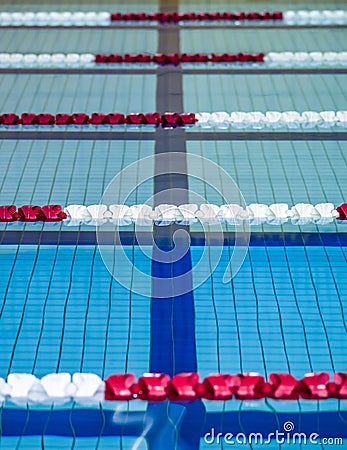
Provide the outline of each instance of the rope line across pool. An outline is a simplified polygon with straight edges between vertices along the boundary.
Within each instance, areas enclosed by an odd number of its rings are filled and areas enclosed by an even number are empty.
[[[289,220],[295,225],[304,225],[312,222],[321,225],[328,224],[336,220],[343,221],[347,220],[347,204],[343,204],[335,208],[333,203],[321,203],[314,205],[307,203],[299,203],[290,208],[287,203],[277,203],[269,205],[253,203],[244,208],[237,204],[228,204],[219,206],[214,204],[186,204],[177,206],[168,204],[157,205],[154,209],[147,204],[127,205],[114,204],[109,206],[102,204],[87,205],[74,204],[66,206],[63,211],[62,205],[47,205],[43,206],[29,205],[24,205],[18,208],[14,205],[0,206],[0,222],[57,222],[64,221],[69,226],[77,226],[83,223],[93,226],[100,226],[108,222],[118,226],[127,226],[133,223],[143,226],[157,224],[165,227],[175,223],[183,225],[189,225],[199,221],[204,224],[211,225],[221,223],[237,224],[243,221],[249,221],[251,225],[259,225],[263,223],[278,225],[285,223]]]
[[[312,24],[316,25],[325,24],[347,24],[347,11],[343,10],[302,10],[298,11],[286,10],[288,11],[264,12],[207,12],[197,13],[191,12],[183,13],[175,12],[163,13],[159,12],[149,13],[123,13],[95,12],[91,11],[87,12],[71,12],[67,11],[63,12],[4,12],[0,13],[0,26],[43,26],[47,27],[58,26],[109,26],[113,23],[118,22],[132,23],[151,22],[168,23],[201,22],[207,23],[220,22],[249,22],[253,23],[262,22],[277,22],[290,25],[303,24]]]
[[[77,403],[92,399],[97,402],[104,400],[118,400],[127,401],[136,399],[150,401],[163,401],[168,399],[174,401],[192,401],[200,399],[225,401],[234,398],[238,400],[258,400],[266,398],[271,398],[277,400],[296,400],[300,398],[308,400],[325,400],[330,398],[347,399],[347,373],[338,372],[333,374],[333,381],[330,381],[330,376],[327,372],[308,373],[300,380],[288,373],[271,373],[267,381],[258,373],[247,373],[234,375],[218,373],[209,375],[200,383],[198,373],[186,373],[178,374],[172,377],[162,373],[147,373],[140,377],[136,383],[134,374],[128,373],[111,375],[104,381],[97,375],[93,373],[76,372],[71,376],[69,372],[47,374],[40,379],[30,373],[10,373],[6,381],[0,377],[0,398],[8,397],[13,400],[32,400],[40,403],[48,400],[73,398]]]
[[[322,52],[318,50],[310,52],[301,51],[293,52],[288,51],[263,53],[189,53],[138,53],[127,53],[123,54],[113,53],[108,54],[76,53],[0,53],[0,68],[58,68],[62,67],[71,68],[95,68],[101,65],[120,65],[126,67],[130,64],[132,65],[149,67],[184,64],[192,64],[205,67],[213,67],[217,64],[223,64],[227,67],[233,65],[237,67],[241,64],[250,65],[257,67],[301,67],[342,66],[347,66],[347,52]]]
[[[244,128],[257,129],[273,128],[277,129],[284,128],[311,128],[315,127],[328,128],[336,127],[347,128],[347,111],[305,111],[301,113],[297,111],[268,111],[264,113],[259,111],[247,112],[237,111],[229,113],[224,111],[218,112],[179,113],[173,112],[167,112],[161,115],[157,112],[149,113],[133,113],[126,115],[116,112],[107,114],[103,113],[75,113],[71,114],[63,113],[54,114],[46,113],[24,113],[20,116],[14,113],[0,114],[0,127],[47,127],[58,126],[62,127],[71,126],[128,126],[136,129],[145,126],[172,128],[181,127],[214,128],[227,129],[231,127],[240,129]]]

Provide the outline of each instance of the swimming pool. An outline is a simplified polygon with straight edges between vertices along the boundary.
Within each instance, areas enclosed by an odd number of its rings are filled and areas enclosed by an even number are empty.
[[[347,438],[347,397],[341,391],[347,371],[345,352],[347,341],[347,227],[335,209],[346,202],[346,123],[332,126],[329,121],[281,122],[276,130],[255,123],[166,127],[101,124],[36,126],[21,124],[5,125],[0,117],[0,205],[61,205],[68,217],[54,222],[21,220],[0,221],[0,402],[0,448],[147,449],[271,448],[344,448]],[[166,67],[128,63],[122,66],[13,66],[0,65],[0,114],[47,113],[104,113],[199,112],[334,111],[345,111],[346,67],[332,58],[328,64],[305,66],[286,62],[285,70],[262,64],[185,64]],[[99,26],[1,25],[0,52],[47,54],[71,53],[110,54],[282,52],[345,52],[346,24],[314,24],[196,22],[163,24],[143,21]],[[135,1],[95,4],[15,3],[1,6],[1,12],[50,11],[181,11],[342,10],[344,2],[263,2],[255,6],[248,2],[147,2],[145,6]],[[148,399],[139,386],[153,373],[169,375],[151,390],[163,395],[159,402]],[[223,217],[220,205],[241,202],[243,219]],[[44,384],[46,374],[94,374],[86,384],[78,385],[78,378],[52,378]],[[270,374],[292,374],[278,386],[285,389],[276,398],[276,380]],[[112,379],[113,374],[135,374],[128,386]],[[243,374],[220,380],[208,384],[209,374]],[[111,205],[125,205],[127,213],[119,220]],[[145,205],[152,211],[144,220],[134,205]],[[90,205],[106,205],[101,216],[92,216]],[[223,386],[229,393],[216,400],[208,396]],[[165,215],[163,203],[185,207]],[[332,205],[326,216],[317,205]],[[311,386],[307,373],[318,375]],[[300,441],[292,441],[293,433],[301,434]],[[202,208],[209,203],[219,213]],[[194,374],[182,379],[178,374]],[[275,432],[285,435],[282,442]]]
[[[195,329],[196,343],[196,355],[191,355],[197,362],[198,371],[203,377],[211,372],[232,373],[256,371],[260,373],[277,371],[290,372],[297,376],[310,371],[343,371],[345,337],[344,268],[347,256],[345,247],[333,246],[255,246],[251,244],[250,251],[237,277],[231,282],[224,284],[220,282],[229,260],[230,248],[209,247],[208,252],[223,252],[215,272],[194,292],[195,320],[188,325]],[[138,295],[132,295],[116,283],[105,267],[96,246],[84,245],[37,246],[27,245],[17,246],[5,245],[1,257],[1,294],[3,299],[1,321],[5,336],[1,358],[1,373],[14,372],[33,372],[40,377],[56,370],[64,372],[94,372],[105,378],[115,371],[135,372],[137,376],[149,371],[151,332],[151,302]],[[151,260],[138,248],[129,246],[127,250],[135,266],[151,274]],[[196,264],[205,248],[194,245],[191,250],[192,265]],[[162,324],[161,339],[171,332]],[[193,274],[194,278],[205,277],[202,272]]]
[[[1,373],[18,372],[34,373],[39,377],[51,372],[93,372],[105,378],[115,372],[132,372],[139,376],[159,364],[168,372],[196,370],[204,377],[213,372],[234,373],[255,371],[261,373],[288,372],[300,377],[302,373],[323,371],[338,372],[344,370],[345,309],[344,296],[345,285],[344,270],[347,254],[344,246],[255,246],[251,244],[250,251],[237,277],[230,283],[222,284],[221,279],[229,258],[230,249],[224,246],[218,268],[194,293],[194,315],[185,315],[185,327],[179,326],[183,307],[178,296],[167,311],[161,310],[160,321],[153,321],[156,307],[160,306],[119,286],[107,271],[95,246],[5,246],[1,256],[2,296],[1,327],[6,339],[2,342]],[[83,403],[41,408],[33,403],[14,417],[9,415],[16,406],[10,403],[3,409],[4,430],[6,434],[41,434],[45,425],[57,434],[74,434],[81,438],[86,435],[101,436],[103,422],[96,421],[86,429],[83,424]],[[245,427],[248,423],[246,410],[271,415],[275,409],[281,423],[281,414],[294,420],[302,420],[302,430],[308,431],[312,425],[305,415],[319,410],[328,413],[327,422],[321,423],[319,432],[326,435],[334,422],[336,431],[343,431],[345,411],[343,404],[333,400],[318,405],[314,402],[289,403],[268,400],[242,405],[235,401],[220,405],[208,402],[202,406],[207,419],[205,432],[211,423],[220,427],[221,414],[236,414],[242,407]],[[106,435],[116,431],[117,425],[109,420],[110,404],[95,405],[84,414],[97,417],[103,412],[108,418],[104,431]],[[140,249],[128,247],[129,256],[142,271],[151,272],[151,258],[145,258]],[[190,250],[193,266],[206,247],[195,246]],[[190,327],[194,331],[196,347],[187,346],[185,339]],[[76,429],[67,427],[70,413],[76,416]],[[133,414],[146,413],[143,405],[132,405]],[[129,405],[120,404],[114,409],[127,412]],[[66,418],[57,417],[62,407]],[[218,248],[210,247],[208,252],[219,252]],[[168,326],[173,319],[173,334]],[[274,418],[269,416],[269,429]],[[194,277],[204,277],[203,272]],[[4,441],[13,442],[15,437]]]

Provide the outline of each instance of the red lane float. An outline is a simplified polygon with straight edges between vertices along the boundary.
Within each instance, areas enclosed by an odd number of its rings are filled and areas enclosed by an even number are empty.
[[[166,113],[161,115],[157,112],[153,113],[135,113],[126,115],[119,113],[112,113],[106,114],[98,113],[94,113],[90,116],[84,113],[62,114],[60,113],[55,115],[49,114],[44,114],[24,113],[20,116],[13,114],[4,114],[0,115],[0,125],[11,126],[23,125],[24,126],[53,126],[51,125],[68,126],[73,125],[80,126],[92,124],[97,126],[105,124],[110,125],[151,125],[167,127],[175,127],[193,125],[198,121],[194,113]]]
[[[126,122],[126,118],[123,114],[115,113],[107,114],[97,113],[93,113],[90,117],[88,123],[94,125],[101,125],[105,124],[112,125],[123,125],[128,122]]]
[[[184,113],[180,114],[176,113],[165,113],[165,114],[161,116],[161,122],[163,126],[168,127],[183,126],[190,125],[194,125],[197,121],[194,113]]]
[[[55,124],[60,125],[67,125],[69,120],[70,115],[68,114],[56,114],[55,117]]]
[[[140,377],[137,383],[133,374],[122,374],[110,376],[105,382],[105,400],[125,400],[138,399],[150,401],[194,401],[200,399],[226,401],[235,398],[239,400],[257,400],[267,398],[279,400],[296,400],[300,399],[317,400],[322,400],[330,398],[347,399],[347,373],[335,373],[333,382],[329,381],[329,373],[307,373],[300,381],[292,375],[287,373],[271,373],[267,382],[262,375],[251,373],[233,375],[225,374],[213,374],[208,376],[200,383],[198,373],[184,373],[175,375],[171,378],[165,374],[147,374]]]
[[[146,124],[147,122],[145,115],[142,113],[137,113],[133,114],[130,114],[126,116],[125,122],[128,124],[137,125]]]
[[[17,125],[21,124],[21,120],[19,116],[15,114],[11,113],[9,114],[4,114],[0,115],[0,124],[6,125],[9,126]]]
[[[325,399],[331,397],[327,384],[330,378],[328,373],[323,372],[321,373],[314,373],[305,375],[303,379],[300,382],[300,394],[303,399],[314,399],[318,400]]]
[[[329,384],[330,388],[329,390],[334,396],[335,397],[339,399],[347,399],[347,373],[343,373],[339,372],[334,374],[334,383]]]
[[[24,205],[17,209],[15,205],[9,205],[7,206],[0,206],[0,222],[12,222],[16,221],[29,222],[58,222],[63,220],[67,218],[66,212],[63,212],[61,205],[46,205],[41,207],[34,205]]]
[[[67,123],[69,124],[82,125],[89,124],[90,122],[89,116],[87,114],[83,113],[77,113],[70,115],[70,116]]]
[[[174,376],[170,381],[167,392],[168,398],[172,401],[191,401],[199,399],[199,395],[197,389],[198,384],[199,380],[199,374],[195,373],[183,373]]]
[[[52,125],[56,122],[55,118],[56,117],[51,114],[39,114],[27,113],[23,113],[20,119],[20,123],[23,125]]]
[[[57,205],[44,205],[46,206],[36,208],[36,213],[37,217],[40,221],[51,222],[61,221],[67,218],[67,214],[63,211],[61,205],[55,204]]]
[[[220,54],[212,53],[211,55],[203,53],[198,53],[194,54],[186,53],[181,54],[175,53],[166,54],[162,53],[152,55],[143,53],[141,54],[127,54],[123,55],[119,54],[97,54],[95,57],[95,63],[99,64],[138,63],[155,63],[161,65],[177,65],[181,63],[206,63],[210,62],[215,63],[229,63],[233,62],[247,63],[252,62],[263,63],[265,54],[263,53],[226,53]]]
[[[15,205],[7,205],[3,206],[0,206],[0,222],[11,222],[15,221],[19,219],[19,215],[17,211],[17,209]]]
[[[347,203],[345,203],[336,208],[336,210],[339,214],[339,217],[338,215],[337,220],[347,220]]]
[[[257,399],[261,399],[270,395],[271,389],[270,384],[266,383],[263,376],[256,374],[242,374],[240,376],[241,382],[235,393],[235,397],[240,400]]]
[[[300,386],[299,381],[294,376],[290,374],[272,373],[269,377],[271,387],[271,391],[269,396],[274,399],[297,400],[299,399],[300,390]]]
[[[134,398],[134,395],[131,389],[135,382],[135,376],[132,374],[119,374],[111,376],[105,380],[105,400],[130,400]]]
[[[148,374],[140,377],[137,384],[136,383],[132,389],[134,394],[138,398],[143,400],[154,401],[164,401],[167,397],[167,391],[170,380],[169,375],[163,374]]]
[[[234,395],[237,391],[241,383],[241,377],[238,375],[216,374],[207,376],[201,384],[197,387],[197,391],[200,396],[205,399],[212,400],[230,400]]]
[[[234,12],[236,13],[228,12],[206,12],[196,13],[192,12],[182,13],[177,12],[167,13],[111,13],[111,21],[157,21],[163,23],[176,23],[182,21],[258,21],[277,20],[275,21],[283,20],[283,13],[279,11],[274,12]]]
[[[126,120],[124,115],[120,113],[109,113],[111,114],[107,114],[106,121],[106,123],[113,125],[120,125],[125,124],[125,120]]]
[[[145,114],[146,120],[148,124],[155,125],[159,126],[162,122],[161,116],[159,113],[155,112],[156,113],[149,113]],[[194,116],[195,118],[195,115]]]

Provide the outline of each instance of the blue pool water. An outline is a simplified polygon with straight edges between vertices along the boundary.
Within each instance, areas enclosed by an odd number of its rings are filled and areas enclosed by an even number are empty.
[[[63,246],[34,248],[30,246],[13,247],[9,246],[3,249],[1,256],[2,275],[1,290],[2,301],[1,320],[1,329],[6,337],[3,343],[4,350],[1,355],[2,376],[6,376],[7,372],[32,372],[40,376],[57,370],[70,372],[79,371],[94,372],[105,378],[115,372],[134,371],[139,375],[149,370],[150,332],[150,304],[149,300],[130,293],[114,281],[106,269],[96,247]],[[127,255],[145,271],[150,274],[151,265],[149,260],[144,258],[141,252],[134,251],[129,245]]]
[[[250,244],[236,277],[223,279],[237,268],[231,256],[235,240],[234,227],[223,223],[224,246],[211,238],[212,225],[204,237],[200,222],[190,225],[191,245],[178,261],[159,262],[160,250],[171,250],[175,227],[142,227],[144,244],[138,245],[133,224],[122,228],[111,275],[101,256],[94,228],[87,224],[69,227],[67,223],[0,223],[0,379],[11,373],[30,373],[40,378],[52,372],[91,372],[105,379],[115,373],[133,373],[137,378],[147,372],[165,372],[172,376],[181,372],[198,372],[201,379],[211,373],[258,372],[266,378],[273,372],[288,372],[299,378],[310,372],[347,372],[347,224],[336,220],[324,225],[294,225],[290,220],[282,225],[264,224],[251,226]],[[225,140],[226,130],[189,128],[184,130],[126,129],[96,130],[92,127],[49,129],[43,139],[42,129],[16,128],[10,131],[0,127],[0,205],[49,204],[98,204],[112,179],[131,164],[150,156],[154,159],[144,170],[141,164],[133,175],[124,178],[111,200],[117,205],[129,190],[130,194],[124,203],[157,205],[154,195],[173,188],[188,189],[180,198],[185,203],[196,202],[197,193],[205,203],[222,204],[229,186],[220,186],[223,170],[233,179],[247,204],[298,203],[333,203],[335,207],[347,201],[347,147],[344,127],[283,129],[275,137],[269,129],[263,137],[258,130],[229,130],[231,139]],[[0,449],[65,449],[178,450],[239,449],[345,449],[347,440],[347,400],[245,401],[148,402],[137,400],[126,402],[70,400],[44,402],[0,396]],[[22,73],[0,67],[0,113],[121,112],[185,111],[189,112],[290,110],[301,111],[346,110],[346,70],[331,63],[330,74],[317,68],[311,73],[254,73],[247,64],[247,74],[219,74],[201,67],[201,73],[182,73],[180,66],[148,73],[145,68],[129,66],[125,74],[78,73]],[[1,28],[0,52],[58,53],[255,52],[307,51],[346,52],[346,26],[289,28],[284,26],[227,28],[224,23],[206,30],[207,23],[196,26],[170,26],[90,28]],[[156,11],[167,7],[168,1],[115,1],[89,2],[29,2],[23,0],[0,5],[0,11]],[[174,2],[180,11],[324,9],[347,9],[343,0],[272,2],[190,0]],[[316,433],[322,438],[343,438],[343,442],[293,444],[271,441],[263,446],[235,442],[232,446],[209,440],[210,433],[263,433],[281,432],[289,421],[297,432]],[[171,173],[158,179],[158,154],[178,152],[200,158],[199,163],[187,156],[184,173],[174,177],[175,159],[167,160]],[[201,164],[202,179],[193,178],[194,164]],[[166,196],[165,202],[179,203],[176,197]],[[209,171],[207,159],[218,165]],[[145,170],[147,182],[139,183]],[[176,278],[188,273],[183,283]]]
[[[195,247],[191,248],[192,266],[196,265],[203,252],[222,254],[216,269],[210,277],[211,268],[206,265],[192,275],[194,283],[207,276],[207,280],[194,291],[194,320],[185,324],[195,330],[197,370],[203,376],[216,372],[233,373],[255,371],[266,374],[276,371],[290,372],[299,377],[310,371],[336,372],[345,370],[346,323],[347,319],[345,266],[347,255],[346,247],[294,247],[251,247],[239,273],[232,282],[222,283],[223,275],[228,266],[230,251],[229,247]],[[30,372],[40,377],[48,373],[58,371],[90,371],[105,378],[115,372],[129,371],[139,375],[149,371],[151,335],[159,330],[162,340],[169,332],[164,323],[156,322],[156,331],[151,324],[151,300],[140,295],[130,293],[113,279],[105,267],[96,246],[3,246],[0,257],[1,271],[0,293],[1,297],[0,330],[3,336],[0,360],[0,376],[6,377],[9,372]],[[144,273],[150,275],[152,262],[139,248],[124,247],[131,262]],[[150,279],[144,288],[151,290]]]
[[[108,437],[86,438],[60,437],[45,435],[44,437],[40,436],[16,437],[2,437],[1,444],[0,443],[2,449],[11,450],[17,448],[32,449],[41,447],[56,450],[63,448],[69,448],[94,450],[96,448],[103,450],[110,450],[116,448],[121,448],[125,450],[132,450],[135,446],[140,450],[147,450],[148,448],[146,442],[137,438],[125,437],[120,438],[107,436]]]

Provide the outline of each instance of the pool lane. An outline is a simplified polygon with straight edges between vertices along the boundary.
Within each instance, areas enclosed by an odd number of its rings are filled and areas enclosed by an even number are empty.
[[[155,75],[67,75],[4,75],[0,75],[0,109],[1,113],[10,112],[21,114],[25,112],[48,112],[54,114],[61,112],[67,113],[84,112],[91,114],[93,112],[120,112],[125,114],[133,112],[150,112],[155,110]]]
[[[251,247],[240,271],[231,283],[221,283],[229,258],[230,248],[202,247],[191,247],[193,268],[203,252],[221,253],[220,262],[211,276],[211,268],[206,264],[193,272],[194,287],[206,274],[206,281],[194,290],[194,305],[197,360],[197,370],[203,377],[212,372],[232,373],[256,371],[266,375],[272,372],[290,372],[299,377],[310,371],[347,371],[343,350],[347,341],[347,302],[344,270],[347,259],[346,247]],[[4,337],[0,359],[0,376],[6,376],[7,372],[32,372],[39,377],[54,371],[89,371],[105,376],[125,370],[139,375],[149,370],[151,329],[150,300],[135,293],[131,294],[115,282],[107,271],[95,247],[75,246],[44,247],[2,246],[0,255],[1,271],[0,295],[1,301],[0,329]],[[147,273],[150,281],[151,262],[140,249],[128,247],[125,251],[135,266]],[[124,267],[119,267],[123,277],[131,277]],[[176,349],[176,357],[183,358],[184,352]],[[184,324],[184,319],[177,312],[177,320]],[[150,284],[141,288],[150,292],[151,288]],[[65,271],[66,266],[71,267],[71,271]]]
[[[337,52],[346,50],[346,29],[301,29],[293,31],[288,29],[268,29],[270,30],[242,29],[230,30],[225,29],[219,30],[181,30],[182,46],[182,52],[191,53],[218,53],[261,52],[265,53],[272,52],[281,52],[285,51],[300,52],[300,51],[309,52],[319,51],[324,52]]]
[[[0,331],[3,337],[0,359],[0,376],[5,377],[8,372],[29,372],[41,377],[48,373],[59,371],[73,372],[78,371],[93,372],[105,377],[118,372],[132,372],[140,375],[149,370],[150,339],[150,303],[148,298],[129,291],[120,285],[110,274],[106,268],[96,247],[82,247],[78,246],[24,247],[11,246],[1,247],[0,259],[1,271],[0,296]],[[150,280],[151,260],[139,249],[129,247],[124,250],[130,262],[149,275],[146,280]],[[132,269],[123,265],[118,268],[116,256],[115,271],[128,280],[132,277]],[[150,292],[150,281],[148,286],[141,286],[145,291]]]
[[[213,161],[228,173],[236,183],[242,193],[247,204],[256,203],[286,203],[293,205],[300,202],[316,204],[323,202],[335,202],[337,206],[346,200],[347,184],[344,174],[347,161],[347,143],[338,141],[302,141],[298,142],[269,141],[209,142],[188,142],[188,152]],[[210,186],[205,186],[203,181],[189,178],[191,192],[203,192],[209,202],[219,204],[223,203],[221,196]],[[214,178],[216,187],[220,184],[219,179],[221,174],[217,171],[213,174],[209,174],[209,180],[212,185]],[[200,164],[205,165],[203,159]]]
[[[260,111],[264,112],[269,110],[284,111],[306,111],[345,110],[346,98],[343,86],[347,83],[347,75],[272,75],[207,75],[184,75],[183,79],[185,98],[184,104],[185,110],[197,112],[229,111]]]
[[[33,202],[39,204],[57,203],[65,206],[69,204],[92,204],[99,203],[107,186],[120,171],[130,164],[143,158],[153,155],[154,151],[154,141],[141,141],[140,136],[138,141],[22,141],[11,141],[5,140],[0,143],[0,150],[3,170],[0,174],[1,204],[27,204]],[[153,194],[153,178],[152,178],[137,187],[137,179],[122,179],[122,190],[119,195],[124,196],[126,192],[131,191],[127,204],[145,203]],[[117,203],[116,197],[113,203]],[[149,177],[154,177],[149,173]]]
[[[15,29],[1,29],[2,37],[0,44],[0,51],[10,53],[85,53],[155,53],[157,50],[157,31],[153,30],[143,30],[139,33],[134,33],[134,30],[98,29],[52,29],[48,28],[44,29],[24,29],[19,27]]]
[[[285,203],[292,205],[303,202],[313,204],[331,202],[338,206],[346,201],[347,184],[344,176],[347,159],[347,144],[343,141],[264,141],[234,141],[228,142],[188,141],[188,152],[211,160],[227,172],[232,178],[240,190],[247,204],[256,203]],[[221,173],[217,169],[214,173],[210,173],[208,178],[210,185],[200,180],[189,177],[189,187],[191,192],[201,193],[208,202],[219,205],[226,202],[213,186],[220,186]],[[285,231],[292,232],[298,231],[309,232],[318,230],[322,232],[347,231],[343,223],[339,224],[335,221],[329,224],[318,226],[311,223],[300,227],[291,225],[290,221],[281,226],[267,225],[252,228],[253,231],[263,230],[269,232]],[[223,186],[223,191],[227,192],[230,186]],[[205,164],[202,159],[201,163],[203,171]],[[195,225],[191,228],[195,230],[199,227]]]
[[[247,372],[258,372],[266,375],[272,372],[289,372],[299,377],[308,372],[333,371],[347,371],[344,350],[347,341],[347,312],[346,281],[344,275],[347,258],[346,247],[250,247],[242,267],[232,282],[222,283],[223,275],[227,269],[232,248],[204,247],[195,247],[191,249],[193,266],[197,264],[203,253],[209,253],[211,260],[221,254],[216,270],[211,274],[211,267],[201,267],[199,272],[192,272],[195,285],[207,277],[205,282],[194,290],[198,370],[203,376],[213,372],[230,373]]]

